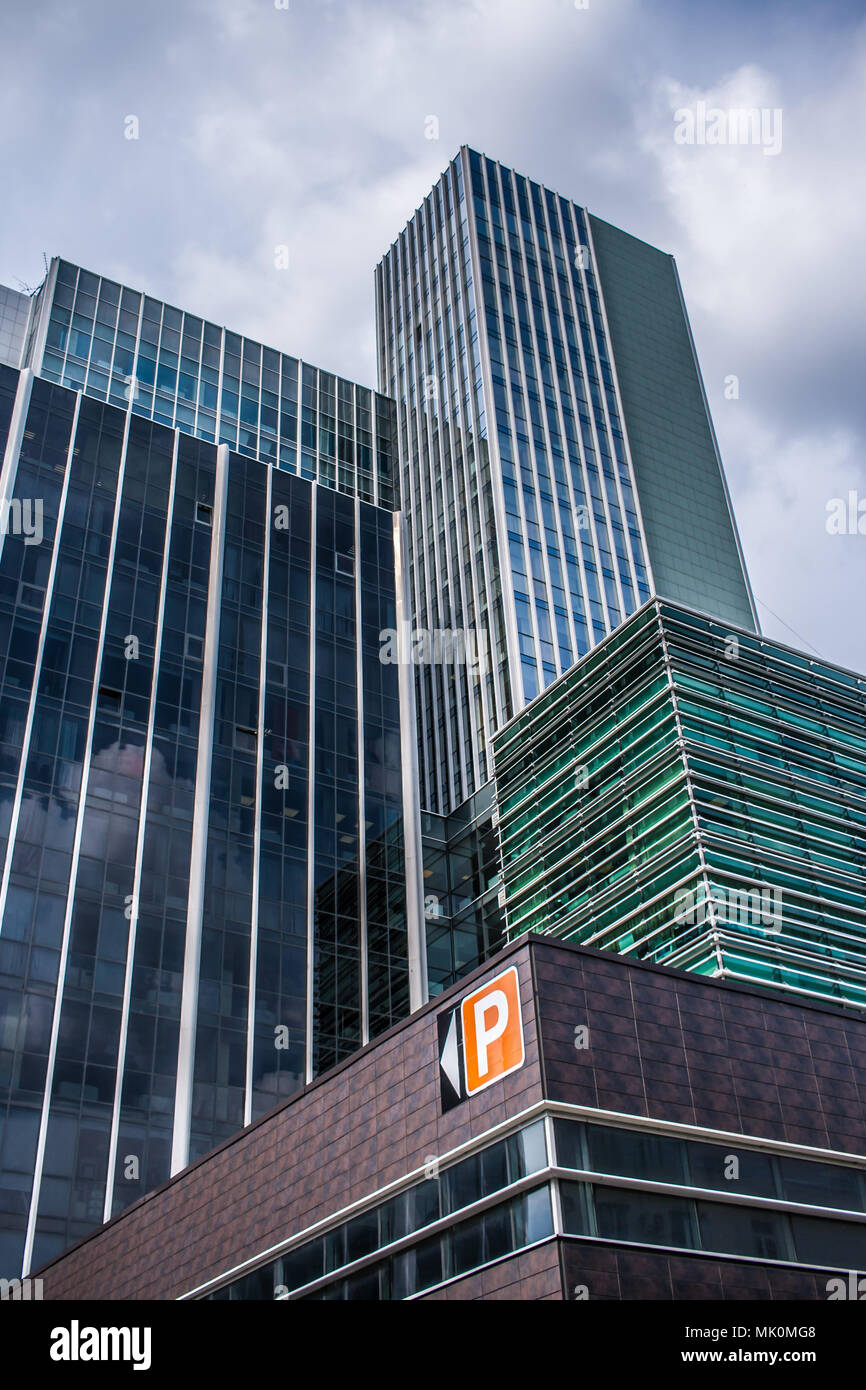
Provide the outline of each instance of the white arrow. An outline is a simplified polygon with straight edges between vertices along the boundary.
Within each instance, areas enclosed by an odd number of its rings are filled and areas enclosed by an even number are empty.
[[[457,1036],[457,1010],[452,1013],[451,1021],[442,1052],[440,1058],[440,1066],[457,1094],[461,1094]]]

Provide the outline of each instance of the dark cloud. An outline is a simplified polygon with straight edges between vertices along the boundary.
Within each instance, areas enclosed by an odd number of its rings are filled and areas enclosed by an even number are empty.
[[[795,641],[770,610],[830,659],[866,669],[866,628],[851,610],[866,581],[866,538],[827,535],[826,502],[855,488],[866,498],[861,347],[864,300],[862,233],[866,39],[860,3],[735,0],[724,7],[626,0],[485,0],[287,0],[158,0],[145,6],[6,2],[0,130],[6,207],[0,253],[0,281],[39,280],[42,250],[67,256],[367,383],[375,379],[372,268],[462,141],[480,147],[677,256],[763,619],[770,633]],[[676,146],[674,109],[700,99],[783,109],[783,151]],[[124,116],[140,118],[140,140],[123,139]],[[289,247],[289,270],[275,270],[274,248]],[[739,376],[739,400],[725,400],[724,380]],[[439,140],[424,136],[428,116],[439,119]]]

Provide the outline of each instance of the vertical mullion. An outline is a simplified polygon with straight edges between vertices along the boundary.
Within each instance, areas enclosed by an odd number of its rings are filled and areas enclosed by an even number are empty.
[[[229,468],[229,447],[222,444],[217,446],[209,580],[191,845],[190,875],[178,1049],[177,1079],[172,1136],[171,1170],[172,1176],[187,1165],[189,1152],[201,944],[207,859],[211,777],[220,634]]]
[[[309,688],[307,815],[307,926],[305,1052],[304,1074],[306,1085],[313,1080],[313,1019],[315,972],[314,954],[315,946],[315,799],[316,687],[316,645],[317,623],[316,605],[317,585],[317,486],[310,487],[310,619]]]
[[[259,687],[256,754],[256,783],[252,875],[250,949],[247,1018],[247,1049],[245,1081],[244,1125],[251,1123],[255,1040],[255,1016],[258,946],[264,761],[264,737],[268,628],[268,605],[272,518],[273,468],[267,467],[265,507],[265,529],[263,571],[263,597],[260,642]]]
[[[355,556],[355,608],[357,747],[358,807],[358,844],[360,963],[361,1042],[364,1046],[369,1040],[369,968],[367,926],[366,820],[365,797],[365,749],[362,628],[361,563],[361,534],[360,499],[356,496],[354,502]]]

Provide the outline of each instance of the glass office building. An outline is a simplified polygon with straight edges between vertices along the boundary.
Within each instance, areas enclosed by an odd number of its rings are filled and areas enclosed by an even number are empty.
[[[754,629],[754,610],[673,259],[600,221],[569,200],[464,147],[380,263],[376,279],[380,387],[396,399],[402,503],[408,521],[412,617],[418,628],[476,632],[488,660],[456,669],[430,663],[417,671],[422,805],[443,815],[454,809],[492,775],[490,736],[657,592]]]
[[[679,606],[653,600],[501,731],[493,744],[508,938],[532,930],[697,973],[763,984],[822,999],[866,1007],[866,678]]]
[[[506,943],[504,915],[500,901],[501,881],[498,841],[495,828],[494,784],[490,781],[448,817],[425,811],[420,815],[423,852],[424,917],[426,928],[426,957],[428,994],[433,997],[484,962]]]
[[[40,372],[0,367],[0,488],[4,516],[0,548],[0,1274],[13,1275],[68,1245],[391,1025],[410,1010],[399,668],[380,661],[380,633],[397,622],[395,524],[385,472],[390,450],[371,443],[390,420],[387,401],[256,346],[257,360],[224,331],[211,349],[209,327],[169,309],[56,261],[30,325],[29,356]],[[278,458],[241,423],[204,429],[194,399],[185,406],[184,362],[197,387],[212,386],[211,352],[220,355],[215,420],[226,415],[228,372],[248,368],[262,424],[297,402],[296,439]],[[177,357],[149,395],[123,398],[122,377],[164,351]]]
[[[32,303],[30,295],[0,285],[0,364],[17,368],[20,364],[26,341],[28,325],[30,321]]]
[[[40,376],[120,407],[209,442],[225,444],[242,455],[272,464],[391,510],[396,503],[392,402],[379,394],[111,280],[54,257],[42,288],[31,298],[29,325],[20,358],[9,365],[31,366]]]

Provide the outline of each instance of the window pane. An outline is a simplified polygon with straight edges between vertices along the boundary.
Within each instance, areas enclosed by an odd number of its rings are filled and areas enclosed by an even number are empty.
[[[458,1274],[480,1266],[483,1262],[483,1222],[481,1217],[462,1223],[454,1230],[451,1237],[452,1257],[452,1273]]]
[[[681,1182],[685,1181],[684,1144],[677,1139],[590,1124],[586,1126],[591,1169],[596,1172],[643,1178],[658,1181]]]
[[[684,1248],[696,1248],[696,1235],[692,1201],[687,1199],[667,1197],[653,1194],[637,1194],[609,1188],[595,1187],[595,1200],[598,1234],[604,1238]]]
[[[792,1259],[787,1218],[782,1213],[766,1211],[758,1211],[727,1204],[698,1202],[698,1211],[703,1250],[722,1253],[739,1254],[761,1258]]]
[[[554,1130],[557,1165],[568,1168],[581,1169],[585,1168],[584,1149],[584,1134],[585,1126],[581,1123],[557,1118],[554,1122]]]
[[[779,1160],[783,1192],[786,1200],[806,1204],[858,1211],[864,1210],[861,1176],[857,1171],[830,1164],[813,1162],[784,1157]]]
[[[576,1235],[591,1234],[591,1229],[588,1212],[589,1184],[568,1182],[561,1184],[561,1198],[564,1229],[566,1233]]]
[[[791,1218],[797,1257],[800,1261],[845,1268],[851,1270],[863,1269],[866,1264],[866,1225],[809,1217],[795,1216]]]
[[[751,1150],[688,1141],[686,1146],[692,1185],[766,1197],[778,1196],[772,1159],[767,1155]],[[726,1176],[734,1171],[739,1173],[737,1178]],[[729,1161],[733,1158],[738,1159],[735,1166]]]

